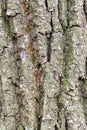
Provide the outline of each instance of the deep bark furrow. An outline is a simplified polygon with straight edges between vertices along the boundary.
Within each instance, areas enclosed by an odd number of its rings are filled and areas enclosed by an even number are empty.
[[[51,52],[52,50],[51,45],[52,39],[53,29],[54,31],[53,27],[52,16],[52,11],[51,14],[51,20],[50,21],[51,31],[48,35],[47,33],[47,42],[48,40],[47,47],[47,61],[50,62],[51,58]]]
[[[68,125],[66,117],[65,118],[65,130],[68,130]]]
[[[85,0],[84,0],[83,5],[83,10],[85,15],[86,21],[87,23],[87,1]]]
[[[48,12],[49,12],[48,6],[48,2],[49,1],[45,0],[45,5]]]
[[[87,58],[86,56],[85,63],[85,67],[86,77],[87,75]]]

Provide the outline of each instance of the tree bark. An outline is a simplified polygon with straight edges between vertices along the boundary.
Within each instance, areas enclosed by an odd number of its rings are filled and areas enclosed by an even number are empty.
[[[1,0],[0,3],[0,130],[87,130],[87,0],[13,0]]]

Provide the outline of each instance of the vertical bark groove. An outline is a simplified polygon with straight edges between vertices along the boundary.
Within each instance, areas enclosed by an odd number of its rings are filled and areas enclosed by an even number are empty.
[[[47,33],[47,41],[48,39],[47,48],[47,61],[50,62],[51,58],[51,52],[52,50],[51,45],[52,39],[53,29],[54,31],[53,27],[52,16],[52,11],[51,14],[51,20],[50,21],[51,31],[48,35]]]
[[[87,1],[85,0],[84,0],[83,5],[83,10],[85,15],[86,21],[87,23]]]

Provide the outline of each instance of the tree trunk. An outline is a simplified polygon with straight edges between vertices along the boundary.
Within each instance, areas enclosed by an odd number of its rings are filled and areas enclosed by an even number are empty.
[[[0,3],[0,130],[87,130],[87,0],[1,0]]]

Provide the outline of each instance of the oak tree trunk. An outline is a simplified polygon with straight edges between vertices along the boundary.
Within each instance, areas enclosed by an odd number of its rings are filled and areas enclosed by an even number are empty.
[[[87,0],[0,0],[0,130],[87,130]]]

